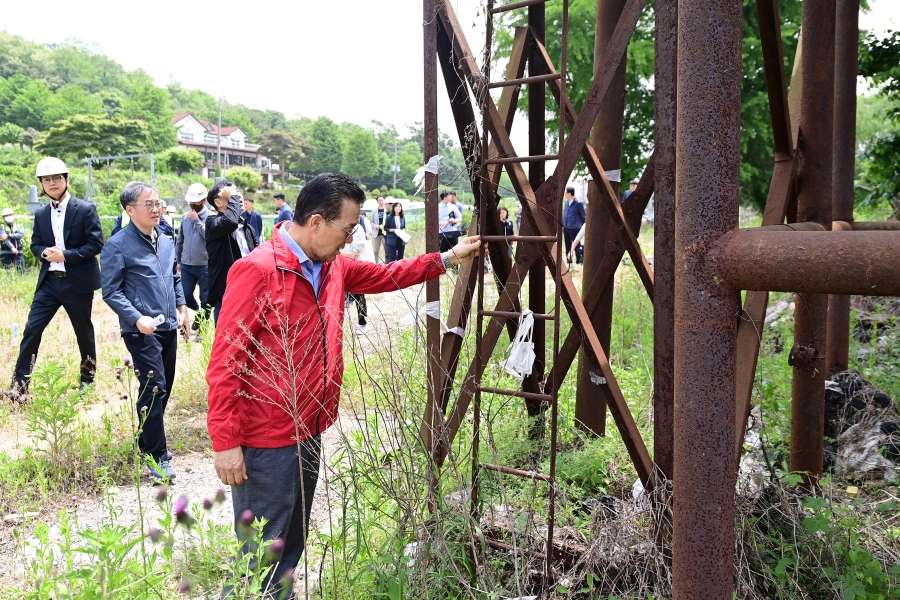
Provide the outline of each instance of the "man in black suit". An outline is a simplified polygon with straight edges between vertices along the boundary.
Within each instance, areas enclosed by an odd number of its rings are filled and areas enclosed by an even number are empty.
[[[61,306],[65,309],[73,325],[81,356],[80,393],[93,382],[96,365],[96,348],[91,313],[94,290],[101,288],[99,265],[97,257],[103,247],[103,236],[99,217],[95,206],[68,194],[69,179],[67,166],[58,158],[46,157],[37,164],[36,174],[50,203],[36,210],[30,251],[42,262],[34,297],[24,331],[14,375],[13,387],[7,394],[20,401],[27,394],[33,365],[37,355],[43,332]]]

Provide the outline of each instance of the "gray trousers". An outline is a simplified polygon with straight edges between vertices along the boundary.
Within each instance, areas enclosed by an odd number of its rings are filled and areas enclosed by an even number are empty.
[[[383,262],[381,258],[381,253],[384,243],[385,235],[379,235],[372,239],[373,250],[375,258],[376,263],[380,263]]]
[[[282,594],[281,581],[286,571],[297,568],[304,550],[309,528],[311,508],[318,478],[321,449],[320,435],[305,439],[300,445],[303,467],[301,474],[297,445],[271,449],[243,447],[244,457],[248,478],[242,485],[231,488],[235,519],[235,530],[240,536],[238,520],[245,510],[251,510],[256,517],[265,517],[268,521],[263,530],[263,540],[281,538],[284,542],[284,552],[279,563],[269,572],[263,587],[272,598],[290,598],[291,591],[287,590]],[[226,598],[230,591],[226,589],[223,594]],[[252,550],[245,547],[242,552]]]

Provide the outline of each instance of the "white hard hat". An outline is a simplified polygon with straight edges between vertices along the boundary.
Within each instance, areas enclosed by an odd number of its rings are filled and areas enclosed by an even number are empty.
[[[12,209],[7,207],[2,210],[2,213],[0,213],[0,217],[12,216],[15,214],[13,210]]]
[[[189,203],[195,203],[202,200],[206,200],[208,191],[202,183],[195,183],[190,185],[185,196],[185,200]]]
[[[166,207],[166,212],[169,213],[176,213],[176,207],[172,204],[171,204]]]
[[[52,157],[46,157],[38,162],[36,169],[36,177],[40,178],[46,176],[60,174],[68,174],[69,171],[64,162],[58,158]]]

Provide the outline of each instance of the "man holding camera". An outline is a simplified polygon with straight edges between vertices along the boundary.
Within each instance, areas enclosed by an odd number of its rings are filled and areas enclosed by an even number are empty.
[[[32,371],[44,331],[61,306],[65,309],[73,326],[81,356],[80,394],[93,382],[96,365],[96,348],[94,330],[91,320],[93,292],[100,287],[100,273],[97,258],[104,244],[100,220],[96,208],[92,205],[71,195],[68,190],[69,183],[68,168],[59,158],[48,157],[41,160],[36,167],[36,176],[50,202],[36,210],[30,249],[41,263],[37,286],[26,323],[15,368],[13,385],[6,395],[17,401],[26,400]]]

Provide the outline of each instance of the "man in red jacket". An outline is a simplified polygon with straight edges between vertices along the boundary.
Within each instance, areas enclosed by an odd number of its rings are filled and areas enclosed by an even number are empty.
[[[234,264],[230,271],[207,375],[209,386],[208,428],[215,453],[214,468],[223,483],[232,486],[235,526],[246,509],[268,520],[262,538],[284,540],[284,551],[279,565],[268,576],[273,594],[280,594],[283,575],[298,564],[304,549],[312,501],[319,471],[321,433],[335,421],[341,390],[343,366],[342,348],[345,293],[372,294],[397,290],[440,276],[449,265],[458,265],[476,255],[481,242],[475,238],[462,239],[451,251],[380,265],[341,257],[338,252],[352,237],[366,195],[351,179],[339,174],[321,174],[310,181],[299,193],[293,220],[277,225],[270,240]]]

